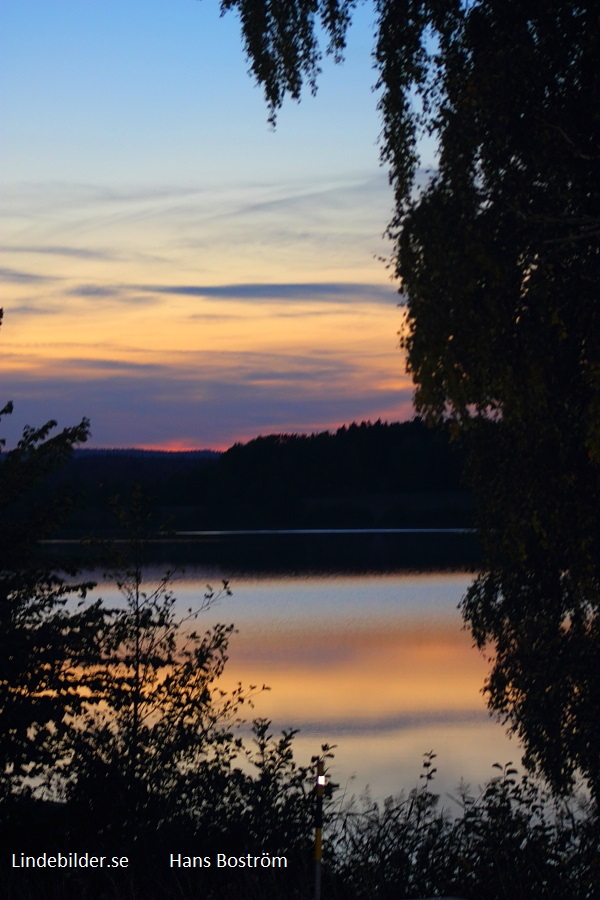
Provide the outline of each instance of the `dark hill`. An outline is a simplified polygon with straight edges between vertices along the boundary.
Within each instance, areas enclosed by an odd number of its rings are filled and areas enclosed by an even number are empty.
[[[461,485],[461,458],[450,446],[446,432],[427,429],[419,419],[404,423],[365,422],[342,427],[335,432],[325,432],[309,435],[271,435],[257,438],[245,444],[236,444],[223,454],[213,468],[202,473],[197,482],[197,502],[204,507],[203,528],[210,522],[227,523],[235,519],[239,527],[383,527],[435,524],[441,525],[468,523],[470,500]]]
[[[236,444],[223,454],[207,451],[165,453],[134,450],[79,450],[60,477],[65,490],[79,497],[80,509],[71,519],[65,536],[112,528],[108,502],[115,495],[125,502],[134,483],[140,485],[152,508],[156,527],[168,526],[171,530],[211,530],[275,528],[469,526],[472,501],[461,485],[461,456],[449,443],[446,431],[427,429],[419,419],[403,423],[365,422],[311,435],[285,434],[262,436],[243,444]]]

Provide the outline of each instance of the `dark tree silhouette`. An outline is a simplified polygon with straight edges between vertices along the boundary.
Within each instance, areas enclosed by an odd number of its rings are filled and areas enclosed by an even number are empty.
[[[38,541],[49,536],[68,511],[68,498],[46,493],[40,500],[39,489],[45,478],[68,459],[74,446],[86,440],[90,424],[84,420],[78,425],[55,432],[56,422],[50,421],[38,428],[27,427],[14,449],[0,453],[0,799],[5,800],[12,794],[23,793],[51,758],[51,744],[67,719],[80,706],[81,667],[89,660],[101,614],[98,604],[76,609],[67,609],[67,600],[74,596],[84,596],[89,584],[78,583],[56,574],[49,559],[43,560],[38,553]],[[9,403],[3,408],[2,415],[10,414],[13,406]]]
[[[402,341],[416,386],[416,409],[430,421],[450,419],[457,434],[471,434],[472,475],[478,498],[480,530],[487,553],[484,570],[464,603],[465,614],[481,647],[489,640],[498,651],[487,687],[490,706],[505,716],[526,742],[527,759],[563,789],[578,766],[600,795],[600,705],[596,678],[599,634],[600,486],[600,108],[600,28],[597,5],[589,0],[413,0],[376,0],[375,52],[382,119],[382,159],[388,166],[397,206],[388,230],[395,247],[393,262],[407,304]],[[298,99],[305,83],[314,90],[320,62],[319,35],[324,34],[334,56],[341,54],[355,3],[224,0],[222,9],[238,8],[252,75],[263,85],[273,119],[286,94]],[[438,141],[437,167],[418,191],[419,138],[426,133]]]

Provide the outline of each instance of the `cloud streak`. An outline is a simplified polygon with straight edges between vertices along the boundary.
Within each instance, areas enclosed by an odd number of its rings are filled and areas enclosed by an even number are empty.
[[[36,273],[17,270],[5,267],[0,267],[0,281],[16,284],[40,284],[58,280],[54,276],[44,275]]]
[[[10,316],[29,316],[52,315],[57,315],[61,310],[57,307],[41,306],[26,303],[10,307]]]
[[[388,291],[384,286],[373,284],[362,284],[338,282],[274,283],[247,283],[220,285],[137,285],[136,289],[154,293],[224,300],[284,300],[308,302],[325,301],[343,303],[350,302],[361,302],[376,300],[389,303],[393,302],[396,296],[391,285]]]
[[[86,260],[110,260],[115,259],[115,254],[106,251],[94,249],[71,246],[31,245],[8,245],[0,249],[0,252],[7,254],[19,254],[42,255],[65,257]]]

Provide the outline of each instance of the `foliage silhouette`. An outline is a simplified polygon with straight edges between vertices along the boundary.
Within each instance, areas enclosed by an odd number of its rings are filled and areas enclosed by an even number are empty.
[[[583,800],[583,806],[554,799],[527,776],[519,776],[511,764],[494,766],[500,772],[474,796],[467,785],[462,785],[451,809],[440,808],[440,797],[433,791],[434,753],[427,753],[424,758],[423,785],[407,794],[387,798],[383,803],[373,802],[368,793],[342,810],[334,825],[331,840],[331,895],[357,900],[450,895],[471,898],[529,900],[532,896],[555,900],[565,897],[592,900],[597,890],[597,847],[599,828],[597,816]]]
[[[430,423],[449,419],[456,434],[467,437],[485,557],[483,572],[465,600],[464,611],[478,644],[499,646],[487,688],[489,704],[517,730],[526,744],[526,760],[549,778],[555,789],[568,789],[574,769],[582,770],[596,796],[600,796],[599,744],[600,696],[579,656],[597,670],[600,635],[600,315],[599,311],[600,161],[600,32],[595,2],[556,0],[541,5],[533,0],[376,0],[375,52],[382,119],[381,156],[388,168],[397,206],[388,230],[395,249],[391,265],[401,284],[407,312],[401,339],[416,386],[416,408]],[[319,38],[323,33],[334,56],[341,54],[354,3],[223,0],[222,9],[239,9],[246,53],[274,117],[286,94],[298,100],[304,83],[314,90],[319,70]],[[435,139],[437,150],[436,169],[421,180],[418,139],[425,134]],[[553,672],[569,685],[556,685]]]
[[[196,618],[230,591],[226,581],[219,592],[209,587],[198,608],[179,613],[171,586],[171,571],[149,590],[143,580],[142,557],[147,520],[139,494],[134,491],[131,508],[121,519],[129,537],[127,562],[116,574],[123,602],[109,608],[100,600],[92,603],[93,621],[80,611],[61,617],[65,647],[54,640],[51,649],[64,651],[57,664],[68,689],[59,690],[62,681],[46,679],[49,694],[43,715],[27,718],[29,744],[21,765],[15,741],[6,746],[8,796],[0,826],[5,850],[32,852],[85,851],[127,853],[136,859],[135,890],[170,892],[175,884],[192,886],[198,873],[169,873],[164,846],[195,855],[221,853],[285,853],[293,866],[295,887],[309,872],[313,764],[299,767],[293,754],[294,729],[274,738],[267,720],[255,720],[250,732],[241,730],[243,709],[250,708],[258,688],[223,690],[218,682],[224,668],[232,625],[217,625],[200,634]],[[60,889],[64,897],[129,890],[130,881],[103,873],[93,881],[80,874],[33,873],[30,888],[40,897]],[[213,882],[231,891],[240,883],[247,896],[293,895],[287,871],[263,873],[211,873],[204,881],[208,891]],[[94,637],[81,655],[68,630],[82,616]],[[33,683],[34,663],[15,652],[14,663],[24,680]],[[55,604],[65,604],[64,586],[57,580]],[[31,629],[31,605],[22,614]],[[27,700],[27,684],[20,691]],[[164,865],[156,867],[159,853]]]
[[[0,798],[4,810],[11,795],[27,793],[32,782],[52,759],[51,744],[66,725],[66,718],[76,712],[81,703],[79,670],[93,658],[95,635],[103,614],[96,603],[72,610],[67,600],[85,596],[91,584],[74,582],[72,573],[57,574],[50,560],[41,560],[37,552],[39,540],[48,536],[68,513],[68,496],[49,493],[41,489],[48,475],[65,464],[76,445],[87,440],[90,424],[84,419],[80,424],[55,433],[56,422],[49,421],[39,428],[27,427],[15,448],[0,453]],[[10,414],[13,406],[9,402],[0,415]]]
[[[111,574],[119,589],[121,602],[106,612],[103,629],[98,635],[98,657],[93,669],[94,689],[90,691],[64,740],[56,747],[56,756],[65,760],[64,771],[52,773],[54,789],[63,792],[79,818],[90,816],[97,834],[120,834],[135,842],[177,813],[182,783],[201,766],[224,768],[242,747],[235,733],[241,707],[250,703],[255,688],[244,691],[240,685],[228,695],[215,684],[225,668],[227,645],[234,626],[219,624],[201,634],[196,627],[196,619],[222,596],[231,594],[226,581],[218,593],[209,587],[197,608],[179,613],[171,586],[173,572],[167,572],[151,589],[145,587],[142,562],[148,517],[139,489],[133,489],[130,507],[117,512],[128,539],[126,557],[120,550],[121,567]]]

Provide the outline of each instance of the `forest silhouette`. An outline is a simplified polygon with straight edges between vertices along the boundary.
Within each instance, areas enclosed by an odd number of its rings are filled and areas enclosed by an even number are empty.
[[[208,452],[172,453],[129,451],[75,451],[72,459],[52,481],[52,486],[64,485],[64,490],[79,496],[78,509],[61,528],[60,534],[75,537],[115,527],[110,507],[113,497],[126,494],[133,480],[140,485],[152,507],[156,528],[168,522],[171,530],[294,528],[472,527],[472,501],[461,477],[463,454],[449,443],[447,429],[428,429],[420,420],[400,423],[365,422],[315,434],[272,434],[234,445],[222,454]]]

